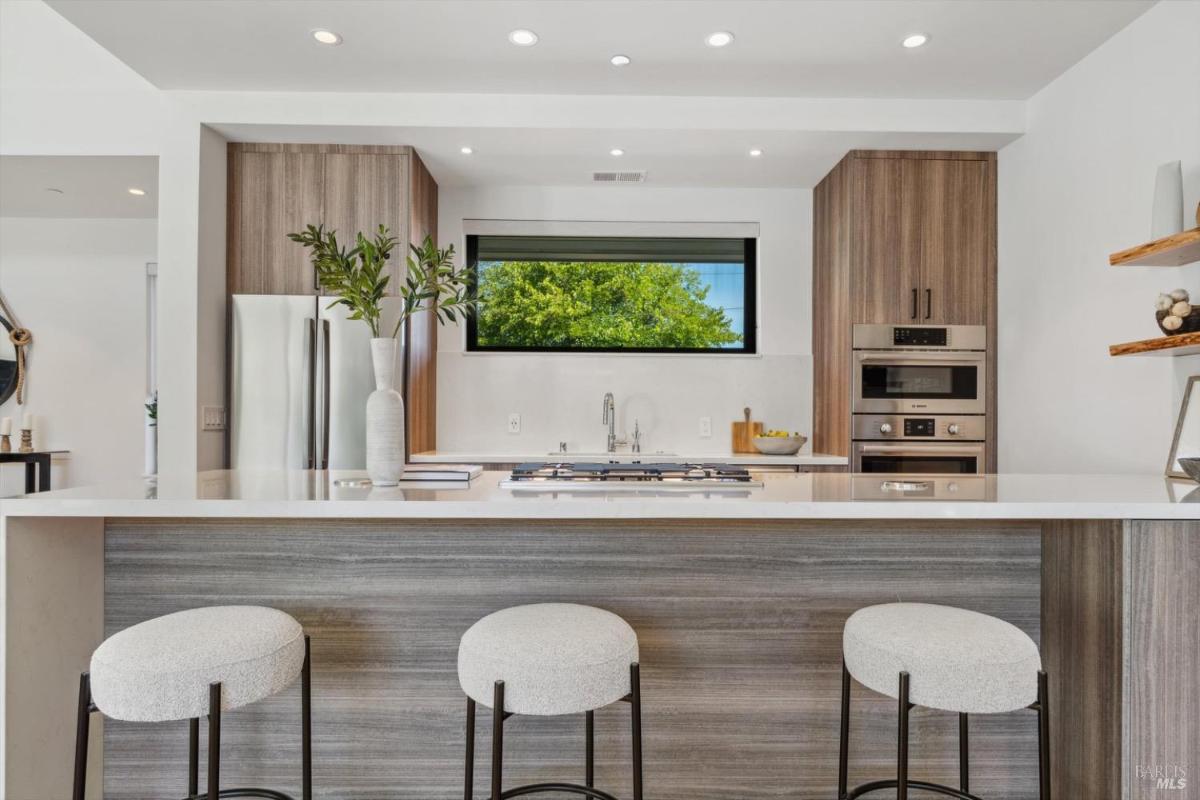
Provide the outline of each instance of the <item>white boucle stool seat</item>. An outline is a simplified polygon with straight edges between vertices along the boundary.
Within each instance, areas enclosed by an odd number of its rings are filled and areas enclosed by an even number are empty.
[[[529,715],[558,715],[591,711],[618,701],[631,691],[630,665],[638,661],[638,643],[635,631],[619,616],[598,608],[572,604],[534,604],[500,610],[477,621],[461,638],[458,655],[458,675],[463,690],[473,701],[491,708],[495,681],[504,681],[504,705],[507,712]]]
[[[964,713],[1002,713],[1026,707],[1037,700],[1040,658],[1036,644],[1027,634],[1006,621],[977,612],[946,606],[912,603],[896,603],[866,607],[854,613],[845,623],[843,645],[846,668],[856,681],[875,691],[898,699],[898,676],[902,671],[910,674],[909,702],[920,706]]]
[[[235,709],[277,693],[299,677],[305,656],[303,627],[287,613],[271,608],[252,606],[221,606],[186,610],[145,621],[111,636],[94,651],[90,667],[91,694],[96,707],[106,716],[121,720],[150,722],[199,718],[209,713],[209,684],[221,682],[221,710]]]

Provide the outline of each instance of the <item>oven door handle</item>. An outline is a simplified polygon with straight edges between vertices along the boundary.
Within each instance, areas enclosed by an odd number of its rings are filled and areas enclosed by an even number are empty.
[[[859,444],[859,453],[866,455],[943,455],[952,456],[956,455],[973,456],[980,456],[983,452],[983,445],[972,446],[946,445],[931,444],[927,445],[877,445]]]
[[[951,357],[938,357],[944,354],[934,353],[930,357],[924,355],[919,357],[890,355],[858,355],[857,359],[859,363],[865,364],[882,363],[895,366],[908,366],[953,365],[957,364],[977,366],[986,362],[984,356],[974,357],[955,356]]]

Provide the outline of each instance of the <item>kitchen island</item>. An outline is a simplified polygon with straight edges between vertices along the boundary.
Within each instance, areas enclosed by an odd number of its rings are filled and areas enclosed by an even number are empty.
[[[607,607],[633,624],[641,643],[647,796],[657,798],[829,798],[836,794],[841,624],[858,607],[899,600],[952,604],[1003,617],[1039,640],[1050,680],[1053,781],[1057,798],[1200,798],[1193,786],[1161,795],[1146,768],[1200,765],[1200,506],[1190,484],[1149,476],[959,476],[886,483],[897,476],[763,473],[761,488],[704,493],[671,490],[551,492],[504,490],[501,473],[486,473],[468,486],[407,485],[389,490],[340,487],[327,472],[219,472],[4,500],[5,606],[4,786],[10,799],[64,797],[69,786],[77,675],[102,637],[156,615],[200,605],[248,603],[276,606],[298,617],[313,638],[315,787],[318,798],[460,798],[464,702],[454,673],[457,639],[476,619],[497,608],[529,602],[568,601]],[[226,716],[228,781],[298,789],[299,727],[293,687],[282,696]],[[104,727],[105,798],[180,796],[186,769],[186,728],[113,723]],[[989,798],[1036,797],[1036,733],[1031,712],[976,719],[972,728],[972,791]],[[506,776],[513,784],[582,774],[583,720],[516,718],[506,739]],[[893,774],[895,701],[855,689],[851,783]],[[912,775],[954,784],[957,774],[957,720],[953,715],[922,710],[912,721]],[[624,710],[597,712],[597,785],[628,797]],[[480,724],[479,752],[487,752],[486,724]]]

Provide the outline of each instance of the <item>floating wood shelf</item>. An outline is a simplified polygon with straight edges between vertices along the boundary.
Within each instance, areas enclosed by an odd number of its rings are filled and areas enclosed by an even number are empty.
[[[1109,348],[1111,356],[1143,355],[1164,356],[1183,356],[1200,354],[1200,332],[1161,337],[1112,345]]]
[[[1114,266],[1180,266],[1200,261],[1200,227],[1192,229],[1115,253],[1110,255],[1110,264]]]

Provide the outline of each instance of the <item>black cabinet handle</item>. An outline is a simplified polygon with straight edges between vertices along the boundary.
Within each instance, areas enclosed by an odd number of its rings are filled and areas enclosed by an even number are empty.
[[[926,310],[925,319],[927,320],[931,318],[932,292],[931,288],[926,288]]]
[[[917,318],[918,310],[918,290],[914,287],[912,290],[912,302],[911,319],[915,320]]]

